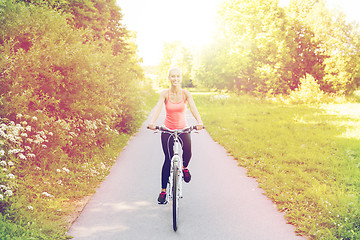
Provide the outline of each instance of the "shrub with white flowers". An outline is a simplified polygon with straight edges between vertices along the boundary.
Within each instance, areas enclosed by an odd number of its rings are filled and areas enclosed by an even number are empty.
[[[19,124],[4,118],[0,118],[0,169],[1,167],[0,176],[0,195],[1,193],[0,201],[7,201],[8,198],[13,196],[13,193],[15,189],[17,179],[16,174],[16,166],[20,163],[27,162],[31,162],[36,156],[33,150],[47,143],[46,139],[47,137],[45,132],[33,132],[34,128],[29,124],[30,120],[34,121],[38,118],[26,115],[18,114],[17,119]]]
[[[53,159],[61,159],[68,155],[75,158],[78,155],[82,155],[85,149],[89,149],[96,146],[108,143],[114,134],[120,134],[115,130],[113,130],[110,126],[99,119],[93,120],[86,120],[74,118],[72,119],[57,119],[55,122],[53,118],[46,117],[41,110],[36,110],[37,117],[24,114],[17,114],[15,122],[4,118],[0,118],[0,182],[2,186],[0,189],[0,201],[5,201],[12,196],[15,191],[16,181],[18,181],[16,167],[21,165],[21,170],[27,169],[39,169],[48,170],[55,167],[61,166],[66,166],[66,163],[54,161]],[[59,173],[69,174],[70,170],[66,167],[61,167],[56,170]]]
[[[14,162],[12,160],[17,155],[23,151],[18,148],[18,141],[22,138],[18,136],[20,135],[21,127],[11,122],[10,121],[8,125],[3,123],[0,124],[0,184],[1,182],[0,189],[0,201],[6,201],[9,197],[13,196],[14,184],[16,177],[12,172],[15,166]]]

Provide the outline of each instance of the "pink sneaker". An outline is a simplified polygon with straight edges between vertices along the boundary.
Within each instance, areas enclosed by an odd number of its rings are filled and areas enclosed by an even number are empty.
[[[185,181],[187,183],[189,183],[191,179],[191,175],[188,169],[183,169],[184,182]]]
[[[159,195],[158,200],[158,204],[166,204],[167,203],[166,198],[166,192],[161,192]]]

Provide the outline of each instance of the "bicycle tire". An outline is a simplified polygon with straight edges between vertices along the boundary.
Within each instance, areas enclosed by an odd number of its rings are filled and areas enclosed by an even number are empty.
[[[174,166],[173,183],[172,189],[173,197],[173,230],[176,231],[177,231],[178,217],[178,208],[179,206],[178,199],[179,201],[178,196],[178,167],[176,166]]]

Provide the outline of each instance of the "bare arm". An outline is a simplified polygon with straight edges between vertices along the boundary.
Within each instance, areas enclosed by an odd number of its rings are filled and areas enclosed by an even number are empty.
[[[190,109],[191,112],[195,119],[196,119],[197,123],[197,129],[200,130],[203,128],[203,123],[202,121],[199,113],[196,106],[191,94],[189,91],[186,90],[184,91],[186,95],[186,99],[188,102]]]
[[[152,116],[149,124],[148,127],[153,130],[156,130],[155,125],[156,127],[155,123],[158,118],[164,104],[166,95],[166,91],[164,91],[160,93],[159,99],[153,110],[153,116]]]

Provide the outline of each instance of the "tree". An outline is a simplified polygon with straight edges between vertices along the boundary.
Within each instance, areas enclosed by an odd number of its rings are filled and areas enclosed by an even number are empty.
[[[224,38],[230,41],[229,53],[231,61],[235,61],[236,70],[232,73],[236,76],[233,80],[234,87],[242,91],[264,93],[283,93],[289,91],[289,77],[286,73],[286,68],[290,60],[288,56],[289,52],[294,51],[288,44],[287,38],[289,37],[285,12],[278,6],[277,1],[272,1],[260,0],[252,1],[248,0],[244,1],[233,0],[231,1],[225,1],[220,12],[220,30]]]
[[[218,35],[210,46],[204,48],[200,62],[196,66],[196,76],[206,85],[258,94],[279,94],[288,93],[299,87],[301,78],[311,74],[324,92],[346,93],[354,90],[359,83],[360,70],[359,40],[360,33],[357,25],[346,22],[344,14],[338,11],[331,11],[326,8],[323,0],[293,0],[288,8],[284,9],[278,6],[278,1],[258,0],[228,0],[223,2],[219,14]]]
[[[289,8],[285,9],[287,10],[292,37],[289,39],[294,46],[295,50],[291,52],[292,64],[288,65],[292,80],[290,84],[290,89],[294,90],[298,88],[300,83],[300,79],[304,77],[308,74],[314,77],[317,81],[321,81],[324,76],[324,61],[327,57],[324,52],[320,47],[321,41],[315,37],[315,33],[308,24],[303,21],[303,20],[317,3],[317,0],[310,0],[308,1],[291,1]]]
[[[222,89],[234,90],[235,85],[234,81],[238,75],[237,72],[238,68],[235,64],[239,62],[231,58],[236,56],[230,54],[230,49],[229,40],[218,36],[217,38],[207,45],[203,47],[203,49],[194,63],[193,72],[194,78],[198,81],[200,85],[211,88]]]
[[[18,0],[20,1],[37,6],[48,6],[55,10],[66,14],[69,24],[78,29],[87,29],[92,33],[87,35],[87,41],[97,41],[101,46],[101,40],[111,44],[114,55],[120,54],[130,56],[135,54],[132,48],[128,46],[127,41],[129,33],[125,26],[122,23],[123,16],[120,7],[116,5],[116,0],[85,0],[81,1],[75,0]]]
[[[300,47],[304,39],[307,43],[307,52],[301,51],[304,65],[297,61],[298,65],[308,73],[315,77],[324,92],[329,92],[344,93],[349,92],[355,89],[356,81],[356,77],[359,73],[359,58],[358,54],[359,50],[359,29],[352,23],[348,24],[345,20],[345,15],[341,12],[336,10],[332,11],[326,8],[324,1],[312,0],[293,0],[289,7],[289,13],[293,20],[295,29],[303,29],[309,34],[298,34],[298,41]],[[302,31],[295,30],[298,33]],[[303,38],[308,36],[307,39]]]
[[[168,78],[167,74],[169,69],[172,67],[179,67],[182,71],[183,76],[183,80],[182,85],[186,87],[193,87],[192,74],[193,57],[189,49],[188,49],[179,41],[175,41],[171,43],[165,43],[163,47],[163,53],[158,69],[158,74],[160,86],[164,87],[168,86]]]
[[[130,130],[134,119],[138,117],[137,109],[140,100],[137,95],[138,83],[143,77],[141,68],[138,64],[138,59],[136,55],[129,52],[114,55],[112,44],[102,40],[87,41],[90,35],[88,29],[78,29],[68,24],[69,14],[61,13],[42,4],[40,5],[24,3],[18,3],[10,0],[2,2],[0,17],[0,45],[0,68],[1,72],[0,79],[1,86],[0,91],[0,116],[15,120],[15,116],[20,113],[36,116],[40,112],[44,115],[44,119],[72,119],[78,121],[88,120],[93,121],[100,121],[121,132]],[[124,46],[134,52],[136,50],[130,35],[124,40]]]

